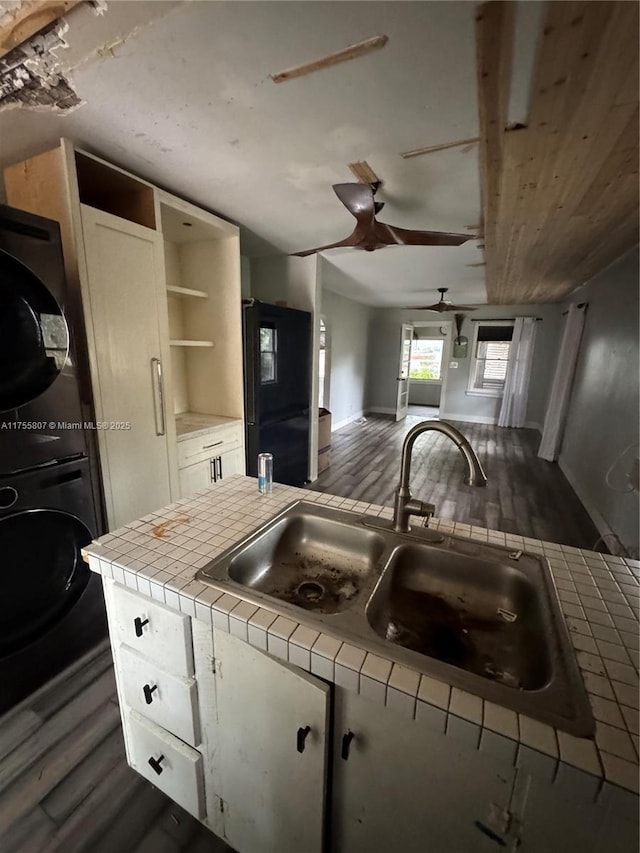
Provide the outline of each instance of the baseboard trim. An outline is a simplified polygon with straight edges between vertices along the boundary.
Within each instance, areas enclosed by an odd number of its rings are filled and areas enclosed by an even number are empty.
[[[585,495],[579,485],[575,476],[569,467],[568,467],[560,457],[557,461],[558,466],[564,475],[592,521],[594,525],[602,537],[609,536],[615,537],[620,543],[622,547],[626,550],[626,546],[621,541],[605,520],[604,518]]]
[[[331,431],[333,432],[363,417],[365,412],[361,409],[360,411],[341,420],[340,422],[332,423],[332,427]]]
[[[447,413],[440,411],[439,420],[453,420],[461,422],[495,425],[497,421],[496,417],[479,416],[465,415],[459,414]]]
[[[367,407],[366,413],[377,414],[385,414],[396,415],[396,409],[387,407]]]

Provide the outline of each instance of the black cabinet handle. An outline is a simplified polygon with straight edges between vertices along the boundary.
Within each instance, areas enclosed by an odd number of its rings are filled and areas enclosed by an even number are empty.
[[[147,704],[151,704],[153,700],[153,694],[157,689],[157,685],[150,686],[149,684],[145,684],[143,688],[144,697]]]
[[[149,619],[142,620],[139,616],[134,619],[134,625],[136,637],[141,637],[143,633],[143,627],[149,623]]]
[[[342,738],[341,753],[341,758],[346,761],[347,761],[349,757],[350,745],[355,736],[353,732],[349,730]]]
[[[305,743],[307,735],[312,731],[310,726],[303,727],[305,728],[300,727],[297,732],[297,737],[296,741],[297,745],[297,750],[299,753],[303,753],[305,748]]]
[[[161,755],[157,760],[152,757],[148,760],[148,763],[156,773],[156,774],[160,775],[163,771],[164,768],[161,767],[161,762],[165,759],[164,755]]]

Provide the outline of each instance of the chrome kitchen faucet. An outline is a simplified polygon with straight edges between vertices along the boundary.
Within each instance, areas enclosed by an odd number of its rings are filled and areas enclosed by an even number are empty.
[[[440,432],[449,437],[461,452],[467,464],[467,473],[464,480],[465,484],[481,487],[486,486],[487,479],[477,455],[465,436],[449,423],[429,419],[418,424],[411,429],[405,438],[402,449],[400,481],[395,494],[394,506],[393,529],[399,532],[408,532],[410,515],[415,515],[429,519],[435,512],[435,505],[413,499],[410,490],[410,473],[412,452],[415,441],[422,433],[432,430]]]

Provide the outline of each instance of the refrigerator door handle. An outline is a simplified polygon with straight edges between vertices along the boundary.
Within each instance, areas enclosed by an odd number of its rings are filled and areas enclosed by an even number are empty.
[[[151,358],[152,376],[152,385],[154,408],[155,430],[157,436],[163,436],[166,432],[166,428],[164,406],[164,390],[163,381],[162,364],[159,358]],[[160,415],[160,426],[158,419],[158,412]]]

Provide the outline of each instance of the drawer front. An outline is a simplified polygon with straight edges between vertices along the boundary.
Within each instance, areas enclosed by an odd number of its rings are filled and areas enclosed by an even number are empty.
[[[203,435],[196,438],[184,440],[177,443],[177,456],[179,468],[200,462],[240,446],[242,442],[242,424],[234,424],[228,426],[218,427]]]
[[[116,584],[113,591],[114,608],[113,623],[118,641],[123,644],[161,664],[163,668],[181,676],[192,676],[194,672],[190,617],[175,611]]]
[[[128,710],[127,714],[128,740],[132,767],[149,781],[196,818],[201,820],[205,815],[202,755],[165,730],[144,718],[134,710]]]
[[[200,731],[197,701],[197,689],[195,680],[182,678],[166,672],[151,660],[141,657],[127,647],[121,646],[119,655],[121,682],[126,704],[192,746],[197,746],[200,742]]]

